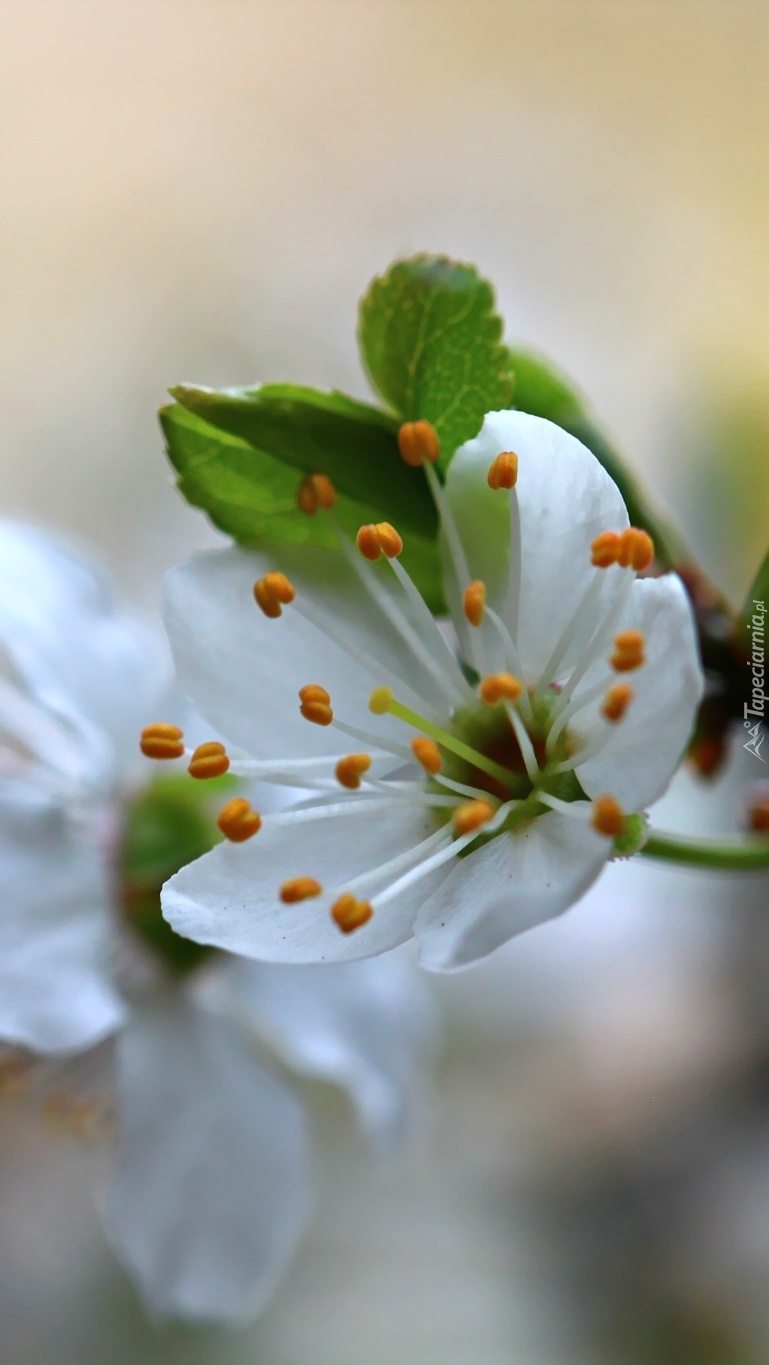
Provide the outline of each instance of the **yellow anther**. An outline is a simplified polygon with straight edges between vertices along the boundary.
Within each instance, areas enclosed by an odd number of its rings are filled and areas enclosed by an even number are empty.
[[[262,819],[260,815],[245,798],[236,797],[224,806],[217,818],[217,826],[229,841],[237,843],[244,842],[258,833],[262,825]]]
[[[334,903],[331,908],[331,917],[341,931],[346,934],[352,933],[361,927],[371,919],[373,911],[369,902],[357,900],[353,893],[343,893]]]
[[[603,715],[608,722],[615,723],[623,718],[634,695],[633,689],[629,684],[618,683],[610,687],[605,697],[601,710]]]
[[[479,828],[490,820],[494,814],[494,807],[489,803],[483,800],[478,799],[469,801],[459,806],[454,812],[452,820],[455,831],[461,835],[469,833]]]
[[[596,832],[610,838],[615,838],[622,833],[624,826],[624,814],[621,807],[614,797],[607,794],[596,799],[593,803],[592,826]]]
[[[280,617],[282,613],[282,605],[286,605],[292,602],[295,596],[294,586],[284,574],[278,571],[269,573],[255,583],[253,590],[254,597],[260,608],[266,616],[272,619]]]
[[[606,531],[598,536],[591,544],[591,555],[592,563],[595,567],[606,568],[618,562],[619,556],[621,539],[620,535],[612,531]]]
[[[493,706],[503,700],[513,702],[517,701],[523,690],[523,686],[519,679],[508,672],[494,675],[490,675],[483,680],[480,686],[480,694],[483,700]]]
[[[631,567],[636,571],[640,571],[648,567],[653,561],[655,553],[654,544],[648,533],[638,528],[631,527],[625,530],[621,535],[618,556],[618,562],[621,567]]]
[[[626,672],[634,670],[641,666],[645,660],[644,650],[645,638],[642,632],[634,629],[630,629],[617,635],[614,642],[614,652],[609,661],[612,668],[618,672]]]
[[[479,627],[483,621],[486,603],[486,588],[484,583],[478,579],[469,584],[464,593],[464,610],[467,620],[475,627]]]
[[[383,553],[389,560],[398,557],[403,549],[403,541],[400,535],[390,523],[383,522],[376,524],[368,524],[361,527],[356,535],[356,544],[359,551],[369,562],[376,562]]]
[[[314,515],[319,509],[329,509],[334,506],[336,499],[336,491],[330,479],[325,474],[313,474],[300,481],[297,492],[297,504],[301,511],[309,515]]]
[[[517,482],[518,470],[518,456],[514,452],[506,451],[499,454],[490,466],[487,477],[488,486],[494,490],[504,489],[508,490],[513,488]]]
[[[211,741],[200,745],[194,751],[188,769],[189,774],[193,777],[199,779],[215,778],[221,776],[228,771],[230,764],[229,758],[223,745],[218,742]]]
[[[434,775],[441,771],[443,761],[437,742],[425,737],[416,737],[411,742],[411,748],[418,763],[429,773]]]
[[[184,755],[183,731],[179,728],[171,724],[159,722],[146,727],[141,731],[140,746],[141,752],[147,757],[160,760],[175,759]]]
[[[405,462],[413,467],[419,467],[423,462],[436,463],[440,454],[440,446],[437,432],[430,422],[423,420],[404,423],[400,428],[398,434],[398,444],[400,453]]]
[[[387,713],[389,711],[393,698],[392,689],[384,685],[374,689],[371,694],[369,701],[369,710],[373,713],[379,715]]]
[[[316,879],[308,876],[300,876],[286,880],[281,886],[279,893],[281,901],[286,904],[293,904],[322,894],[322,886]]]
[[[322,686],[315,684],[310,684],[301,688],[298,695],[300,699],[300,711],[303,717],[313,723],[323,726],[329,725],[333,719],[333,713],[330,703],[330,695]]]
[[[335,769],[335,774],[338,781],[345,789],[354,790],[359,788],[362,775],[366,773],[371,766],[372,760],[369,754],[362,753],[348,755],[339,760]]]

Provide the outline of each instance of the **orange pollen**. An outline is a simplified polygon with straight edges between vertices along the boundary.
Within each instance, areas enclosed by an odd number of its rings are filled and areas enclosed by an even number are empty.
[[[331,908],[331,917],[341,931],[346,934],[352,933],[361,927],[371,919],[373,911],[369,902],[357,900],[352,893],[343,893],[334,903]]]
[[[376,524],[368,524],[361,527],[356,535],[356,544],[359,551],[369,562],[376,562],[383,553],[388,559],[398,558],[403,549],[403,541],[400,535],[390,523],[383,522]]]
[[[303,717],[313,723],[323,726],[329,725],[333,719],[333,713],[330,703],[330,695],[322,686],[315,684],[310,684],[301,688],[298,694],[301,702],[300,711]]]
[[[748,813],[748,827],[751,832],[769,835],[769,794],[758,798],[750,807]]]
[[[591,558],[593,566],[601,568],[607,568],[618,562],[621,542],[621,537],[617,532],[607,531],[600,534],[591,544]]]
[[[439,748],[436,742],[425,737],[417,737],[411,741],[411,748],[418,763],[429,773],[434,775],[441,771],[443,761]]]
[[[624,825],[624,814],[621,807],[614,797],[606,795],[598,798],[593,802],[592,826],[596,832],[610,838],[615,838],[622,833]]]
[[[199,745],[194,752],[187,771],[193,778],[202,779],[215,778],[221,776],[229,770],[230,760],[222,743],[212,741]]]
[[[261,829],[262,819],[260,815],[245,798],[237,797],[225,805],[217,817],[217,826],[227,839],[235,843],[245,842],[256,834]]]
[[[604,718],[614,724],[623,718],[634,695],[633,689],[629,684],[617,683],[608,690],[601,709]]]
[[[141,752],[147,757],[160,760],[176,759],[184,755],[183,733],[181,729],[171,724],[159,722],[146,727],[141,731],[140,744]]]
[[[347,755],[339,760],[335,769],[335,774],[338,781],[346,789],[355,790],[360,787],[361,776],[366,773],[371,766],[372,760],[369,754],[363,753]]]
[[[315,515],[319,508],[328,510],[334,506],[336,499],[336,491],[330,479],[325,474],[313,474],[308,476],[300,482],[297,492],[297,504],[301,511],[309,515]]]
[[[469,623],[475,627],[479,627],[483,621],[486,603],[486,586],[481,580],[475,580],[469,584],[464,593],[464,612]]]
[[[480,686],[480,694],[483,700],[493,706],[503,700],[513,702],[517,701],[523,690],[523,686],[519,679],[508,672],[494,675],[490,675],[483,680]]]
[[[614,642],[614,652],[609,661],[612,668],[618,672],[626,672],[631,671],[641,666],[645,660],[644,652],[645,640],[643,633],[637,630],[631,629],[617,635]]]
[[[495,490],[504,489],[508,490],[513,488],[517,482],[518,470],[518,456],[513,452],[507,451],[499,454],[492,463],[488,471],[487,480],[489,487]]]
[[[398,434],[398,446],[402,458],[410,467],[418,468],[424,463],[436,463],[440,454],[440,446],[437,432],[430,422],[422,419],[412,422],[406,422],[400,428]]]
[[[293,904],[322,894],[322,886],[316,879],[308,876],[300,876],[286,880],[281,886],[279,892],[281,901],[286,904]]]
[[[621,536],[617,563],[622,567],[632,567],[636,572],[647,568],[653,561],[655,553],[654,543],[648,533],[638,528],[631,527],[625,530]]]
[[[494,808],[487,802],[479,799],[469,801],[457,807],[452,817],[452,822],[456,833],[461,835],[469,833],[479,828],[490,820],[494,814]]]
[[[270,572],[254,584],[253,592],[255,600],[265,615],[272,619],[280,617],[282,613],[282,606],[291,603],[295,596],[295,590],[289,579],[282,572]]]

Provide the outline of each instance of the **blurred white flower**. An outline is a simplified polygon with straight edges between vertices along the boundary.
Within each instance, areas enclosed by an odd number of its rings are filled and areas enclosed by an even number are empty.
[[[0,839],[6,872],[4,911],[0,927],[0,1040],[49,1058],[34,1062],[11,1050],[0,1067],[0,1081],[28,1080],[30,1094],[45,1093],[48,1115],[86,1134],[112,1114],[117,1126],[114,1166],[104,1202],[104,1224],[109,1241],[155,1316],[239,1322],[256,1312],[272,1290],[302,1231],[309,1207],[310,1153],[304,1106],[282,1074],[284,1068],[334,1081],[348,1091],[364,1128],[380,1143],[398,1135],[419,1084],[432,1018],[411,969],[397,960],[322,968],[257,966],[177,940],[161,919],[157,886],[134,883],[122,861],[130,802],[142,801],[138,734],[167,684],[164,652],[152,633],[120,608],[98,574],[38,533],[3,523],[0,527]]]
[[[589,450],[555,425],[521,412],[488,413],[480,435],[458,450],[442,487],[431,463],[438,451],[426,423],[409,424],[400,432],[403,458],[423,464],[441,521],[444,589],[459,647],[455,653],[400,563],[401,536],[384,522],[360,529],[357,552],[333,521],[333,490],[324,476],[312,476],[300,489],[300,507],[329,517],[339,536],[342,555],[300,546],[252,555],[237,549],[200,556],[169,574],[166,619],[180,679],[200,713],[253,760],[231,756],[231,771],[277,782],[302,782],[326,793],[302,809],[257,820],[241,807],[222,812],[227,842],[177,873],[163,891],[164,913],[180,934],[262,960],[303,962],[360,958],[380,953],[416,935],[425,967],[448,971],[480,959],[514,935],[565,910],[586,890],[615,852],[634,852],[644,837],[639,813],[662,794],[675,771],[692,725],[703,684],[689,602],[677,576],[637,577],[653,561],[654,547],[645,532],[632,528],[618,488]],[[350,737],[363,752],[339,752]]]

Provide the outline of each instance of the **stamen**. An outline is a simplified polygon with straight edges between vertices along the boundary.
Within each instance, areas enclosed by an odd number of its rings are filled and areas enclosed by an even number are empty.
[[[620,553],[621,535],[612,531],[605,531],[593,540],[591,547],[591,561],[593,566],[604,569],[610,567],[618,562]]]
[[[631,567],[638,572],[644,570],[654,561],[655,549],[652,538],[644,531],[638,528],[631,527],[622,532],[617,560],[622,568]]]
[[[325,474],[313,474],[302,480],[298,487],[297,494],[297,504],[301,511],[308,515],[315,515],[319,508],[327,510],[334,506],[336,499],[336,491],[330,479]]]
[[[607,794],[598,798],[593,802],[592,825],[596,832],[610,838],[615,838],[622,833],[624,826],[624,814],[621,807],[614,797]]]
[[[270,572],[254,584],[253,592],[255,600],[265,615],[274,620],[282,615],[282,606],[293,602],[295,595],[295,589],[289,579],[282,572]]]
[[[464,612],[467,619],[473,627],[479,627],[483,621],[486,603],[486,586],[481,580],[475,580],[467,586],[464,595]]]
[[[356,790],[360,787],[361,777],[370,769],[372,761],[371,756],[365,753],[348,755],[337,762],[335,770],[336,779],[344,787],[350,790]]]
[[[613,605],[604,619],[593,632],[583,647],[568,679],[551,714],[552,722],[567,708],[576,689],[585,674],[605,647],[607,640],[626,608],[635,580],[634,573],[625,574],[625,580]],[[578,617],[590,595],[598,575],[596,575],[577,613]]]
[[[495,813],[495,809],[488,801],[478,800],[471,800],[457,808],[452,818],[452,824],[458,835],[464,835],[476,830],[488,823]]]
[[[505,707],[506,712],[519,746],[529,780],[536,786],[540,776],[540,770],[536,755],[531,739],[522,719],[515,708],[508,703]]]
[[[380,908],[385,903],[404,891],[445,862],[457,856],[464,848],[477,838],[477,829],[473,829],[468,833],[456,838],[400,877],[381,892],[375,894],[372,901],[376,908]],[[490,833],[501,825],[514,803],[506,803],[498,808],[492,818],[485,827],[485,832]]]
[[[629,684],[617,683],[608,690],[600,712],[609,723],[616,723],[623,718],[634,695],[634,690]]]
[[[516,485],[518,473],[518,455],[509,451],[500,453],[495,459],[489,469],[487,479],[489,487],[496,491],[502,489],[510,490]]]
[[[216,778],[227,772],[230,766],[230,760],[222,743],[212,741],[200,745],[195,749],[188,767],[188,772],[193,778],[202,779]]]
[[[361,927],[371,919],[373,912],[371,904],[365,901],[359,901],[350,893],[344,893],[333,904],[330,912],[332,918],[342,932],[346,934],[352,933]]]
[[[614,652],[609,661],[612,668],[618,672],[625,672],[635,670],[643,664],[645,659],[644,652],[645,638],[642,632],[630,629],[620,633],[614,639]]]
[[[263,823],[260,815],[245,798],[236,797],[224,806],[217,818],[217,825],[224,836],[230,841],[236,843],[245,842],[259,832]]]
[[[184,755],[185,749],[182,730],[175,725],[159,722],[146,727],[141,731],[140,746],[141,752],[147,757],[160,760],[176,759]]]
[[[519,654],[508,629],[501,617],[487,604],[485,610],[485,617],[492,623],[501,641],[507,662],[513,671],[512,676],[524,675]],[[522,686],[520,697],[521,708],[530,724],[533,720],[533,710],[528,690]]]
[[[417,468],[425,463],[433,465],[440,457],[440,446],[437,432],[430,422],[423,419],[402,424],[398,433],[398,445],[401,456],[408,465]]]
[[[392,525],[386,522],[375,524],[368,524],[360,527],[356,537],[356,544],[359,551],[364,558],[371,562],[375,562],[383,555],[389,559],[395,559],[400,555],[403,549],[403,542],[402,538]]]
[[[416,737],[411,742],[411,748],[418,763],[429,773],[434,775],[440,772],[442,767],[442,759],[438,745],[433,740],[423,737]]]
[[[286,904],[297,903],[307,899],[319,896],[322,892],[322,886],[316,879],[308,876],[299,876],[286,881],[281,885],[279,893],[281,901]]]
[[[313,723],[323,726],[327,726],[333,721],[333,713],[330,703],[330,695],[324,688],[316,684],[310,684],[301,688],[298,694],[301,702],[300,711],[303,717]]]
[[[370,709],[376,714],[392,713],[436,741],[442,747],[448,749],[469,763],[508,787],[514,775],[506,768],[407,707],[394,698],[391,689],[383,686],[372,691],[369,703]]]
[[[501,674],[490,675],[481,682],[480,689],[480,695],[485,702],[491,705],[495,705],[504,699],[514,703],[518,700],[523,690],[523,686],[519,679],[509,673],[499,673]]]

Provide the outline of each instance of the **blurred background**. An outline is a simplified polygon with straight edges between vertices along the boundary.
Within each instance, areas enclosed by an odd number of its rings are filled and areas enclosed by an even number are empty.
[[[546,351],[571,373],[725,588],[741,596],[769,539],[769,7],[756,0],[138,0],[0,0],[1,510],[71,531],[97,545],[131,597],[154,610],[163,569],[217,537],[174,493],[154,416],[167,385],[184,379],[215,385],[284,378],[366,394],[353,340],[357,296],[392,257],[425,248],[471,259],[495,282],[510,336]],[[247,1362],[263,1365],[511,1365],[765,1365],[769,1351],[769,880],[686,875],[641,862],[615,866],[579,907],[462,977],[435,982],[447,1025],[430,1132],[380,1167],[366,1165],[334,1100],[317,1096],[327,1155],[314,1231],[268,1312],[247,1332],[154,1331],[106,1251],[90,1201],[102,1157],[48,1136],[7,1105],[1,1112],[0,1365],[102,1365],[102,1361]],[[691,829],[739,827],[745,768],[738,763],[712,791],[682,778],[658,821]]]

